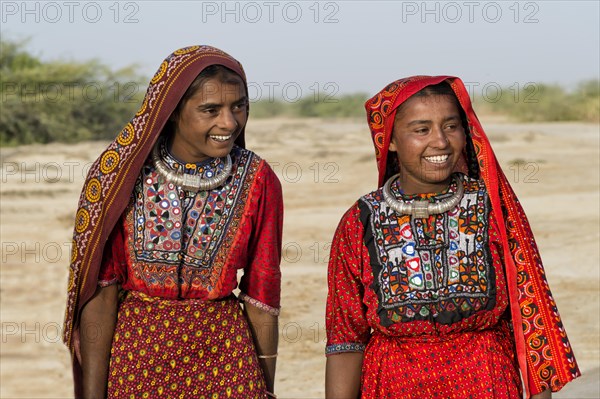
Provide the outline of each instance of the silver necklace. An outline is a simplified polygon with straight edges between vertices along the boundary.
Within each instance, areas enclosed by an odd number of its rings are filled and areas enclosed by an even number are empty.
[[[199,175],[194,175],[181,172],[170,171],[161,159],[159,154],[158,145],[155,145],[152,151],[151,158],[157,173],[167,181],[172,183],[177,186],[180,186],[183,190],[195,192],[202,191],[207,191],[223,185],[227,179],[231,175],[232,167],[232,162],[231,157],[228,153],[225,165],[220,173],[210,178],[203,178]]]
[[[435,203],[432,203],[425,199],[417,199],[409,203],[402,201],[398,201],[391,192],[391,185],[401,174],[396,174],[387,180],[383,188],[383,194],[386,204],[398,214],[408,214],[415,218],[427,218],[432,214],[438,214],[446,212],[456,207],[462,198],[464,193],[464,188],[459,175],[454,175],[453,180],[457,186],[456,192],[451,197]]]

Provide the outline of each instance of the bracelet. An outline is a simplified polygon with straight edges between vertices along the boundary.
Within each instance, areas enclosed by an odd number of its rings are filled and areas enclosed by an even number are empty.
[[[266,391],[266,395],[273,398],[277,398],[278,397],[274,394],[270,392]]]
[[[258,358],[261,359],[268,359],[275,358],[279,355],[276,353],[272,355],[258,355]]]

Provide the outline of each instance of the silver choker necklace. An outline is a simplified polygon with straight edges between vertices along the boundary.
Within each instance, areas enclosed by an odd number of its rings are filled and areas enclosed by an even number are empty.
[[[396,174],[387,180],[383,188],[383,196],[387,205],[399,214],[408,214],[415,218],[427,218],[433,214],[438,214],[446,212],[456,207],[462,198],[464,193],[464,188],[461,180],[458,175],[454,175],[453,180],[457,187],[456,192],[449,198],[440,201],[436,203],[432,203],[425,199],[417,199],[410,203],[399,201],[395,198],[391,191],[391,185],[401,174]]]
[[[177,172],[170,170],[161,159],[158,150],[159,145],[158,144],[153,147],[151,156],[153,164],[158,174],[168,182],[170,182],[177,186],[180,186],[183,190],[195,192],[202,191],[207,191],[223,185],[227,179],[231,175],[232,167],[232,163],[231,156],[228,154],[226,158],[226,162],[221,172],[210,178],[203,178],[199,175],[194,175],[181,172]]]

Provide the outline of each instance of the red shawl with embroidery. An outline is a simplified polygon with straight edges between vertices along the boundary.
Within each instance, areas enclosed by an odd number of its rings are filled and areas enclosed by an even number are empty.
[[[500,226],[507,226],[500,231],[504,252],[513,256],[505,256],[505,267],[518,360],[528,397],[548,389],[556,391],[580,374],[575,358],[547,281],[541,259],[525,214],[506,177],[501,169],[490,144],[472,107],[467,89],[459,78],[448,76],[416,76],[394,81],[365,103],[368,121],[375,147],[377,165],[379,172],[378,184],[380,188],[389,176],[388,153],[397,108],[410,97],[425,87],[446,81],[452,87],[466,116],[470,135],[475,151],[481,175],[489,192],[492,210]]]
[[[80,198],[75,222],[68,287],[68,293],[63,336],[64,341],[71,351],[77,396],[78,392],[77,382],[81,379],[81,369],[75,354],[75,349],[78,333],[80,313],[83,307],[95,292],[105,244],[127,205],[136,180],[149,154],[169,118],[185,92],[197,75],[209,66],[217,64],[227,67],[241,76],[247,89],[245,74],[240,63],[221,50],[208,46],[192,46],[176,50],[164,60],[151,81],[140,109],[114,140],[92,165],[88,173]],[[236,140],[237,146],[244,147],[244,131]]]

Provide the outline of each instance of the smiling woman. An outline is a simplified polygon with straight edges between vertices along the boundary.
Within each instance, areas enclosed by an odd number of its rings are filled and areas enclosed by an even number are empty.
[[[244,128],[248,117],[248,100],[244,84],[240,76],[222,66],[214,65],[204,70],[192,83],[171,117],[175,132],[170,137],[170,145],[173,155],[184,162],[193,163],[200,162],[210,157],[216,158],[225,156],[230,153],[235,141]]]
[[[546,280],[543,266],[525,214],[500,168],[485,134],[472,108],[466,88],[460,79],[447,76],[417,76],[392,82],[365,104],[379,171],[378,189],[361,197],[342,217],[332,244],[328,275],[326,395],[328,399],[349,398],[415,398],[488,398],[519,399],[524,385],[528,398],[546,398],[579,375],[579,370]]]
[[[220,50],[207,46],[194,46],[175,51],[162,64],[150,84],[140,110],[92,166],[82,192],[76,219],[64,338],[72,353],[76,398],[132,397],[155,398],[161,395],[183,397],[265,398],[272,395],[277,351],[277,327],[280,293],[280,262],[282,227],[282,197],[280,183],[269,165],[254,153],[244,148],[244,136],[248,113],[247,85],[243,69],[237,61]],[[232,292],[238,285],[237,272],[240,267],[244,272],[239,285],[241,293],[237,299]]]
[[[452,174],[461,158],[465,143],[465,134],[456,102],[452,97],[441,95],[414,97],[407,100],[397,112],[389,148],[389,152],[395,152],[398,161],[396,164],[400,170],[399,181],[405,193],[410,194],[426,192],[439,192],[448,186]]]

